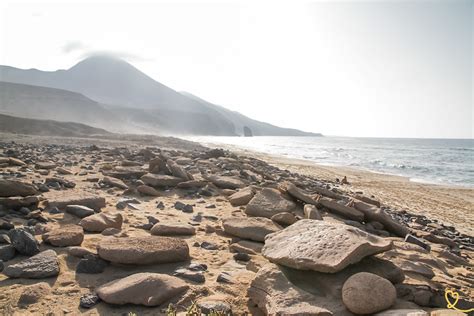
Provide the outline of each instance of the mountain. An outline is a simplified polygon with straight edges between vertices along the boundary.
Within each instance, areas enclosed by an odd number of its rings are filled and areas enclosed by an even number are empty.
[[[0,114],[0,132],[46,136],[57,136],[80,137],[99,135],[110,135],[109,131],[92,127],[84,124],[69,122],[61,122],[50,120],[44,120],[21,118]]]
[[[0,82],[0,113],[10,115],[34,119],[53,119],[58,121],[75,122],[86,124],[97,127],[104,127],[111,130],[117,129],[123,122],[121,118],[94,101],[78,93],[57,89],[28,85],[5,82]]]
[[[276,135],[295,136],[318,135],[291,129],[284,129],[268,124],[252,120],[236,112],[232,112],[193,96],[180,93],[156,81],[125,61],[105,56],[92,56],[80,62],[68,70],[42,71],[35,69],[25,70],[7,66],[0,66],[0,81],[39,86],[73,91],[82,94],[86,97],[99,103],[109,111],[121,117],[129,124],[166,134],[223,135],[230,136],[243,134],[244,121],[253,126],[252,131],[254,135]]]

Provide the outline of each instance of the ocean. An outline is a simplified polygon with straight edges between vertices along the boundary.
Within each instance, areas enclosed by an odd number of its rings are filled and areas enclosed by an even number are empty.
[[[412,139],[376,138],[324,137],[190,137],[186,138],[206,145],[224,145],[292,158],[308,160],[320,165],[343,166],[377,172],[408,177],[410,181],[469,187],[474,187],[474,139]]]

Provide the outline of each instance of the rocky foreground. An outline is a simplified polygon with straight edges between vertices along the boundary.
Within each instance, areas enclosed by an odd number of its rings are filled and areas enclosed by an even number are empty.
[[[140,146],[86,145],[68,140],[67,145],[23,142],[0,143],[0,315],[22,314],[126,314],[149,315],[183,313],[191,306],[203,313],[269,315],[463,315],[446,309],[445,289],[453,289],[460,295],[456,307],[466,309],[472,307],[474,276],[473,272],[474,238],[460,233],[454,228],[421,216],[397,211],[360,192],[352,192],[348,184],[323,181],[276,168],[258,159],[239,156],[227,151],[194,147],[190,150]]]

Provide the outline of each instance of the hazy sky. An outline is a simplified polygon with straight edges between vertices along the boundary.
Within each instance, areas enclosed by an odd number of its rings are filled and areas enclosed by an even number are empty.
[[[461,138],[474,137],[473,83],[473,0],[420,1],[336,1],[328,2],[288,1],[140,2],[117,5],[110,1],[52,2],[0,0],[0,63],[17,67],[50,70],[69,68],[87,55],[96,52],[107,52],[122,57],[155,79],[179,91],[188,91],[209,101],[240,112],[253,118],[279,125],[332,135],[394,137],[442,137]]]

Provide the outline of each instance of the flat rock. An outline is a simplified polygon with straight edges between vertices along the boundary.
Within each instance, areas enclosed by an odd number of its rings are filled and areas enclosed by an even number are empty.
[[[122,215],[118,213],[99,213],[83,218],[78,224],[83,227],[84,230],[91,232],[101,232],[107,228],[114,228],[121,229],[122,224],[123,220]]]
[[[222,225],[225,233],[245,239],[249,239],[255,241],[263,242],[268,234],[273,233],[279,231],[281,227],[268,218],[260,217],[239,218],[230,218],[224,219]]]
[[[374,316],[429,316],[431,315],[427,312],[423,310],[419,309],[389,309],[391,310],[386,310],[382,312],[374,314]]]
[[[183,293],[188,289],[188,285],[183,281],[176,277],[163,274],[153,273],[138,273],[104,284],[97,289],[97,293],[100,298],[107,303],[120,305],[127,304],[132,304],[150,306],[158,306]]]
[[[284,198],[282,196],[279,191],[274,189],[269,188],[265,188],[258,193],[257,193],[247,205],[245,211],[246,214],[250,216],[263,217],[270,218],[274,215],[284,212],[289,212],[296,207],[295,203]]]
[[[43,169],[48,170],[56,168],[56,164],[52,162],[46,161],[41,161],[43,162],[38,162],[35,164],[35,168],[38,169]]]
[[[290,183],[286,185],[286,190],[288,194],[289,194],[296,199],[308,204],[315,205],[319,205],[319,202],[308,194],[308,193],[301,189],[297,188],[294,184]]]
[[[77,246],[70,246],[72,247],[68,247],[67,250],[68,254],[75,257],[81,258],[87,255],[94,254],[93,252],[85,248]]]
[[[18,210],[22,208],[22,207],[35,208],[37,207],[39,202],[39,198],[37,196],[33,196],[21,197],[16,196],[14,197],[0,197],[0,205],[4,206],[8,209]]]
[[[343,217],[360,222],[364,221],[364,213],[363,213],[356,209],[355,208],[344,205],[337,202],[328,198],[321,198],[320,200],[319,198],[319,203],[323,206],[328,209],[332,212]]]
[[[392,245],[391,241],[372,235],[354,227],[342,224],[317,221],[305,219],[299,221],[283,230],[270,235],[265,240],[265,245],[262,250],[262,255],[272,262],[287,266],[292,268],[304,270],[311,270],[329,273],[333,273],[341,270],[351,264],[358,262],[365,257],[391,249]]]
[[[65,209],[66,212],[75,216],[82,218],[95,214],[95,211],[92,209],[88,207],[81,205],[67,205]]]
[[[259,242],[255,242],[246,240],[240,240],[239,242],[233,243],[229,246],[229,250],[232,252],[241,253],[252,254],[250,255],[261,253],[261,249],[262,249],[264,244]]]
[[[360,272],[350,277],[344,284],[342,291],[342,297],[344,305],[352,312],[356,314],[373,314],[387,309],[395,303],[397,296],[396,289],[389,281],[375,274],[364,272]]]
[[[109,238],[101,241],[97,247],[99,255],[102,259],[116,263],[143,265],[150,264],[167,263],[185,261],[189,260],[189,247],[185,241],[177,238],[156,236],[148,236],[144,237]]]
[[[153,187],[171,187],[175,186],[184,181],[183,179],[178,177],[168,175],[154,174],[148,173],[139,178],[147,185],[149,185]]]
[[[243,181],[238,178],[229,176],[223,176],[214,175],[206,177],[206,181],[207,180],[211,182],[216,186],[223,189],[235,189],[242,188],[246,185]]]
[[[56,198],[48,199],[47,204],[48,207],[51,208],[57,207],[59,209],[65,209],[69,205],[80,205],[88,207],[97,211],[106,206],[106,202],[104,197],[80,194],[72,195],[68,195],[60,196]]]
[[[56,253],[54,250],[46,250],[31,257],[17,263],[6,266],[3,272],[6,276],[13,278],[30,278],[34,279],[41,278],[45,278],[55,276],[59,274],[59,265]]]
[[[116,187],[122,189],[128,189],[128,186],[120,179],[108,176],[105,176],[102,181],[107,184],[111,186]]]
[[[11,241],[12,246],[16,249],[16,251],[23,255],[30,256],[34,255],[39,253],[39,243],[32,234],[28,232],[23,229],[13,229],[8,232],[8,235]]]
[[[250,187],[246,187],[233,194],[229,196],[229,202],[230,202],[232,206],[239,206],[248,204],[255,194],[252,188]]]
[[[0,197],[25,196],[37,195],[39,193],[33,185],[26,183],[14,180],[0,179]]]
[[[82,227],[77,225],[66,225],[59,228],[56,228],[48,232],[44,233],[42,237],[44,241],[54,246],[59,247],[73,246],[77,246],[81,244],[84,238],[84,232]]]
[[[165,236],[188,235],[195,235],[196,231],[195,227],[192,226],[188,224],[180,223],[157,223],[151,228],[150,232],[152,235]]]
[[[150,186],[146,185],[141,185],[137,187],[137,191],[142,194],[150,196],[159,196],[160,194],[157,190]]]

